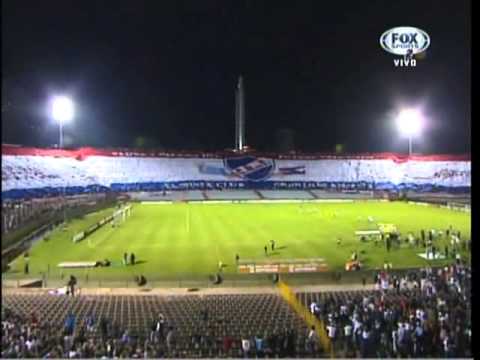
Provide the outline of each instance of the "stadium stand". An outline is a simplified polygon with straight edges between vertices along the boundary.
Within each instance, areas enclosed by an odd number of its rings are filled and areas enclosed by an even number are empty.
[[[137,357],[301,357],[325,356],[318,345],[312,348],[309,343],[307,327],[277,294],[155,296],[151,295],[129,296],[114,295],[74,296],[42,294],[12,294],[2,294],[2,357]],[[413,271],[401,278],[389,277],[388,273],[378,273],[374,279],[378,290],[326,292],[317,293],[297,292],[298,299],[324,323],[337,357],[471,357],[471,268],[460,265],[453,265],[445,268],[427,268]],[[243,340],[248,340],[249,349],[245,355]]]
[[[202,191],[198,190],[180,191],[150,192],[143,192],[145,191],[137,192],[129,192],[128,195],[130,199],[140,201],[191,201],[206,200],[206,199]]]
[[[351,191],[347,192],[335,191],[312,190],[311,190],[314,196],[319,199],[350,199],[355,200],[370,199],[374,197],[373,191],[355,191],[357,192]]]
[[[105,194],[97,193],[98,194],[80,195],[76,195],[65,197],[60,196],[40,199],[8,200],[2,201],[2,234],[7,234],[33,221],[39,226],[39,221],[52,218],[56,214],[60,212],[64,207],[70,209],[77,209],[83,207],[91,207],[101,202],[105,202],[107,198]]]
[[[284,190],[328,189],[341,190],[393,190],[469,192],[471,178],[469,156],[414,156],[406,158],[396,154],[375,154],[344,156],[328,156],[324,155],[300,157],[265,158],[261,154],[240,156],[228,154],[190,154],[129,152],[86,148],[75,150],[60,150],[14,147],[2,145],[2,199],[32,198],[57,195],[65,191],[70,194],[113,191],[118,192],[178,190],[223,190],[227,189]],[[315,195],[299,193],[302,199]]]
[[[106,193],[129,194],[130,198],[141,201],[237,200],[256,199],[363,199],[371,197],[374,190],[421,192],[442,191],[438,196],[428,196],[433,201],[459,201],[450,192],[470,192],[470,158],[444,156],[403,158],[393,154],[353,156],[272,156],[262,161],[245,157],[245,164],[235,167],[228,154],[158,154],[100,149],[52,150],[2,146],[2,235],[11,233],[34,219],[51,216],[66,208],[76,208],[101,201]],[[70,358],[133,357],[311,357],[326,356],[319,345],[313,346],[308,339],[310,332],[306,325],[280,296],[271,294],[158,296],[154,295],[80,295],[71,297],[54,293],[48,294],[43,289],[33,293],[11,292],[2,295],[2,358]],[[335,355],[349,357],[471,357],[471,269],[460,265],[442,269],[422,269],[404,278],[394,278],[383,272],[374,278],[377,290],[330,292],[297,292],[298,301],[307,308],[311,308],[324,324],[333,344]],[[253,168],[250,163],[263,164],[261,169]]]
[[[356,356],[385,358],[404,357],[471,357],[471,269],[460,266],[450,266],[443,269],[423,269],[400,278],[389,277],[387,273],[380,273],[375,276],[378,291],[346,291],[334,293],[297,293],[299,300],[313,311],[325,323],[336,353],[346,357]]]
[[[440,204],[452,202],[458,203],[466,205],[471,203],[471,198],[469,193],[463,194],[452,194],[444,192],[436,193],[419,194],[414,192],[410,191],[406,193],[406,197],[410,200],[427,202],[435,204]]]
[[[269,190],[261,190],[259,191],[265,199],[281,199],[304,200],[311,200],[315,198],[309,193],[310,192],[299,190],[301,191],[289,190],[284,190],[280,192],[279,191]]]
[[[216,190],[212,190],[207,192],[209,200],[257,200],[261,199],[259,195],[254,191],[252,190],[226,190],[220,191]]]
[[[111,356],[143,357],[146,352],[148,357],[243,357],[242,340],[251,340],[250,350],[245,354],[250,357],[267,355],[272,356],[306,356],[305,343],[307,329],[300,319],[294,314],[278,295],[255,295],[157,296],[121,296],[105,295],[72,297],[53,295],[16,294],[3,296],[2,327],[2,357],[92,357]],[[71,333],[65,325],[70,313],[76,318]],[[92,332],[88,328],[90,316],[93,320]],[[156,323],[161,318],[161,329],[157,330]],[[106,345],[111,344],[110,351]],[[174,335],[168,335],[171,330]],[[262,341],[262,346],[257,346]]]

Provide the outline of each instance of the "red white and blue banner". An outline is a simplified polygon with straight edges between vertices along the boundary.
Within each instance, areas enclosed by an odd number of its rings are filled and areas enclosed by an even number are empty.
[[[111,191],[145,191],[210,189],[331,189],[374,190],[399,190],[468,192],[471,186],[471,164],[469,156],[430,155],[426,156],[407,156],[389,153],[340,156],[320,154],[314,155],[237,154],[189,153],[163,153],[83,148],[75,150],[44,149],[2,146],[2,198],[36,197],[54,195],[65,189],[70,194]]]

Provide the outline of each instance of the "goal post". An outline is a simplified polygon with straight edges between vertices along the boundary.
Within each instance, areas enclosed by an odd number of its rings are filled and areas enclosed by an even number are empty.
[[[131,211],[132,205],[128,205],[124,207],[117,210],[113,213],[112,219],[112,225],[114,226],[118,226],[121,222],[125,222],[127,218],[131,216]]]

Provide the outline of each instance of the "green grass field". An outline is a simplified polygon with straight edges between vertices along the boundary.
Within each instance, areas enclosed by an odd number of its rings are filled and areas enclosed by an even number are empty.
[[[48,241],[43,240],[35,244],[30,251],[30,274],[45,272],[50,264],[50,275],[59,275],[58,263],[65,261],[87,261],[109,259],[112,263],[112,267],[89,269],[89,273],[92,277],[112,280],[117,279],[130,279],[136,274],[142,274],[151,280],[189,274],[204,275],[216,272],[219,260],[225,264],[224,273],[236,273],[235,255],[239,254],[241,259],[265,260],[264,247],[274,238],[279,249],[269,255],[269,259],[323,257],[331,270],[342,269],[354,250],[365,253],[359,258],[367,268],[375,268],[383,265],[384,260],[391,262],[395,268],[426,265],[427,261],[417,256],[419,249],[408,247],[392,250],[388,253],[383,245],[376,247],[373,242],[361,243],[353,233],[357,230],[376,229],[376,223],[394,223],[402,234],[413,232],[418,235],[421,228],[444,230],[451,225],[462,233],[462,239],[470,239],[471,215],[434,207],[429,207],[397,202],[356,202],[351,203],[259,204],[134,204],[131,217],[117,228],[106,225],[79,243],[72,243],[72,236],[113,212],[109,209],[69,222],[67,230],[57,230],[50,235]],[[20,257],[15,260],[5,278],[22,276],[24,260]],[[121,262],[124,252],[134,252],[139,263],[134,266],[123,266]],[[67,273],[85,274],[86,270],[68,270]],[[339,247],[336,241],[339,236],[343,239]],[[369,216],[374,218],[374,224],[368,221]],[[446,240],[440,242],[442,251]],[[443,264],[438,259],[432,264]],[[470,258],[469,254],[462,253],[464,257]]]

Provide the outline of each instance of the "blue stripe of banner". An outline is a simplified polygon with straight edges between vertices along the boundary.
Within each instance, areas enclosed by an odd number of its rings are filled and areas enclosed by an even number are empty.
[[[113,184],[109,187],[98,185],[67,187],[49,187],[30,189],[15,189],[2,192],[2,200],[11,199],[36,198],[57,196],[65,193],[68,195],[113,192],[152,191],[175,190],[211,190],[226,189],[281,190],[307,190],[311,189],[326,190],[387,190],[391,191],[406,190],[420,192],[435,192],[470,193],[470,187],[449,187],[432,184],[426,184],[404,183],[396,185],[389,182],[378,183],[366,182],[325,182],[303,181],[258,181],[254,182],[248,181],[177,181],[175,182],[155,182],[133,183],[117,183]]]

